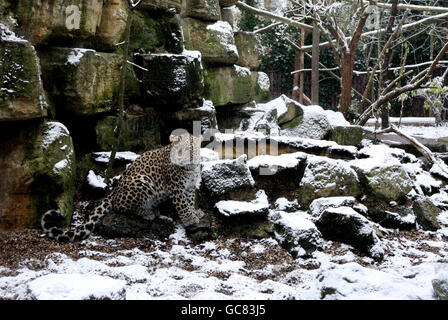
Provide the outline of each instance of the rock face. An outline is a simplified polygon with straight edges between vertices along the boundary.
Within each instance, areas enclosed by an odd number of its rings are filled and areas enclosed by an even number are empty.
[[[239,65],[254,70],[258,68],[261,63],[261,59],[262,49],[259,43],[258,35],[252,33],[239,31],[235,33],[235,42],[238,50],[239,56],[237,63]]]
[[[356,173],[349,165],[349,164],[341,160],[335,160],[323,157],[313,156],[309,156],[307,160],[307,166],[305,170],[303,178],[300,183],[300,204],[306,208],[315,199],[322,197],[347,196],[358,196],[361,192],[358,177]]]
[[[147,151],[161,146],[160,129],[160,124],[157,116],[154,111],[146,110],[145,114],[127,114],[122,130],[121,137],[118,147],[119,152],[121,150],[125,151],[129,150],[136,151]],[[118,121],[118,117],[114,116],[107,116],[97,122],[95,128],[98,151],[105,151],[112,150],[112,146],[115,142],[114,129],[117,125]]]
[[[210,63],[215,63],[231,65],[237,62],[239,57],[232,29],[228,23],[223,21],[218,21],[212,24],[191,18],[186,18],[182,20],[182,26],[184,34],[185,48],[188,50],[197,50],[201,52],[204,61]]]
[[[291,253],[295,258],[300,257],[307,257],[317,250],[322,250],[323,246],[323,242],[322,235],[311,220],[308,219],[305,212],[288,212],[278,211],[270,217],[274,222],[275,237],[283,247]]]
[[[69,2],[62,0],[56,0],[52,1],[48,0],[38,1],[19,0],[17,8],[17,14],[23,35],[33,44],[46,44],[54,38],[63,39],[92,39],[95,35],[101,21],[101,14],[103,7],[103,1],[91,0],[74,0]],[[113,2],[124,2],[124,0],[116,0]]]
[[[121,56],[117,54],[107,53],[100,53],[90,49],[68,48],[54,48],[50,51],[41,53],[41,58],[44,82],[48,84],[47,89],[49,93],[58,102],[59,111],[73,115],[85,115],[101,113],[113,110],[116,105],[118,97],[121,61]],[[128,68],[129,71],[128,84],[129,91],[136,86],[136,80],[131,68]]]
[[[0,122],[7,121],[25,120],[44,117],[48,114],[48,105],[42,83],[41,78],[41,72],[38,58],[34,47],[27,41],[18,38],[7,28],[0,24]]]
[[[264,101],[270,96],[269,85],[269,79],[265,73],[252,72],[246,68],[235,65],[231,67],[207,68],[205,79],[206,85],[206,90],[205,92],[207,99],[211,100],[215,106],[222,106],[232,104],[244,104],[254,100],[258,102]]]
[[[39,226],[39,219],[41,214],[50,209],[59,209],[66,218],[66,224],[70,221],[75,190],[76,162],[72,140],[67,129],[60,122],[31,123],[21,129],[10,124],[3,126],[0,143],[4,153],[0,159],[0,173],[3,178],[0,182],[0,228],[10,229]]]
[[[374,229],[370,225],[369,221],[351,208],[347,207],[327,208],[319,217],[316,222],[316,225],[323,236],[327,239],[339,241],[352,245],[356,248],[366,253],[374,259],[381,260],[384,255],[384,251]]]
[[[202,98],[204,85],[200,57],[200,53],[196,56],[188,55],[162,54],[151,54],[147,55],[142,55],[142,66],[148,70],[148,72],[143,72],[141,76],[141,88],[147,98],[156,105],[168,105],[181,106],[198,105]]]
[[[194,132],[195,128],[195,121],[200,123],[200,131],[203,135],[207,130],[214,129],[218,129],[217,121],[216,116],[216,110],[212,102],[208,100],[204,100],[202,106],[195,108],[184,108],[176,111],[172,114],[167,114],[168,118],[167,122],[169,122],[173,129],[178,128],[184,128],[190,132]],[[166,115],[161,115],[164,117]]]
[[[127,5],[126,1],[118,0],[112,1],[104,1],[102,9],[101,21],[97,29],[96,34],[96,43],[99,49],[110,50],[115,50],[116,46],[120,41],[124,35],[128,16]]]
[[[382,226],[386,228],[390,228],[402,230],[410,230],[415,228],[416,224],[416,217],[411,207],[406,207],[402,206],[389,210],[381,208],[377,206],[375,207],[368,207],[368,217],[373,221],[378,223]]]
[[[221,15],[219,3],[219,0],[186,0],[186,15],[190,17],[197,18],[204,20],[216,21],[221,19]]]
[[[419,199],[414,202],[413,206],[414,212],[417,218],[417,222],[425,229],[434,231],[440,228],[440,223],[437,218],[442,211],[442,210],[435,206],[432,201],[427,198],[422,198],[424,199]]]
[[[432,285],[435,295],[441,300],[448,300],[448,279],[435,279],[432,281]]]

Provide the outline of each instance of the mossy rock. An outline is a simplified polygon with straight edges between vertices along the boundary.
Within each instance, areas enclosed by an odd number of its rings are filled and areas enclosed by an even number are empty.
[[[33,227],[40,228],[40,216],[49,209],[59,209],[65,217],[66,224],[70,221],[73,208],[73,200],[75,192],[76,166],[76,160],[71,136],[65,126],[58,122],[53,121],[47,122],[37,120],[28,122],[19,127],[9,124],[5,125],[1,135],[0,144],[3,150],[7,150],[0,160],[0,173],[2,177],[0,184],[0,228],[11,229]]]
[[[157,14],[149,12],[136,12],[134,15],[133,22],[131,28],[131,34],[130,51],[137,52],[137,51],[152,52],[168,52],[178,54],[182,53],[183,49],[183,37],[180,22],[178,16],[174,16],[162,14]]]
[[[32,184],[38,212],[43,213],[50,208],[58,209],[66,218],[65,223],[69,223],[72,215],[75,190],[76,168],[76,159],[72,139],[68,131],[65,126],[58,122],[51,121],[42,123],[37,137],[33,146],[33,150],[28,159],[30,162],[30,170],[34,180]]]
[[[360,144],[360,143],[363,138],[363,131],[362,127],[358,126],[334,126],[330,132],[329,140],[334,141],[340,145],[351,145],[355,146]]]
[[[7,29],[3,29],[0,33],[9,33],[12,37],[7,37],[0,42],[0,121],[6,121],[25,120],[44,117],[48,115],[48,111],[49,105],[43,87],[41,79],[41,73],[36,52],[34,48],[28,41],[15,39],[13,34]]]
[[[232,104],[244,104],[254,100],[255,92],[254,80],[256,81],[249,69],[238,66],[229,67],[207,68],[205,79],[206,87],[205,94],[207,99],[212,101],[215,106],[220,106]]]
[[[438,216],[442,211],[440,208],[436,207],[432,201],[427,198],[422,198],[414,202],[413,206],[414,212],[417,218],[417,222],[426,230],[430,230],[434,231],[440,228],[440,223],[438,220]]]

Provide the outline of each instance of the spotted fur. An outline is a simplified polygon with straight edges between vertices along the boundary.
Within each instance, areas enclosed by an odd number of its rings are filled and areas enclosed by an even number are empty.
[[[172,143],[164,147],[144,153],[131,164],[122,175],[117,185],[108,196],[103,199],[84,224],[73,229],[64,231],[59,227],[64,219],[61,213],[55,210],[49,210],[42,216],[41,223],[43,229],[47,236],[61,242],[78,241],[87,238],[92,232],[98,221],[106,214],[112,212],[133,213],[145,219],[152,220],[158,215],[157,206],[163,201],[171,199],[184,226],[188,227],[199,223],[200,218],[204,215],[202,211],[195,209],[195,185],[200,176],[200,144],[203,137],[195,137],[189,134],[169,137]]]

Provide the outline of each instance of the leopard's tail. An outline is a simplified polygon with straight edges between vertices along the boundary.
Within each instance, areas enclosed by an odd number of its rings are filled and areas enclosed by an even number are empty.
[[[67,230],[62,230],[61,226],[65,218],[58,210],[49,210],[42,215],[41,224],[43,230],[47,236],[54,239],[59,242],[70,242],[83,240],[89,237],[98,221],[106,214],[112,211],[112,205],[110,200],[106,196],[97,207],[96,205],[93,214],[89,215],[88,221],[77,227]]]

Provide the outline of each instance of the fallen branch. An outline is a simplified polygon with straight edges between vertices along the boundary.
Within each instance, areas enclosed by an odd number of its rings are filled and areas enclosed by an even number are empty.
[[[411,144],[430,162],[438,168],[434,172],[448,180],[448,167],[442,159],[441,159],[428,148],[421,143],[413,137],[407,135],[398,129],[395,125],[391,124],[391,126],[376,133],[380,134],[392,132],[405,139]]]

